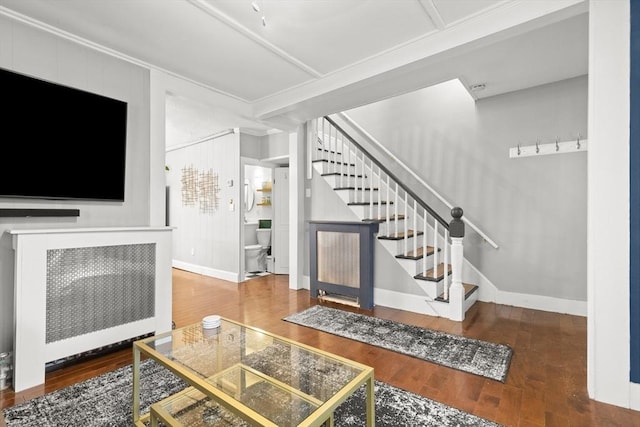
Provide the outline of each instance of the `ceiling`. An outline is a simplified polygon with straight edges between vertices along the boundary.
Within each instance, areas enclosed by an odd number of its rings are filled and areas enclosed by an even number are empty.
[[[256,131],[267,129],[274,124],[304,120],[314,115],[343,110],[459,77],[466,86],[484,82],[486,89],[471,94],[477,99],[586,74],[588,61],[588,1],[577,0],[255,0],[260,12],[254,11],[250,0],[0,0],[0,12],[140,64],[191,80],[240,102],[251,104],[257,120]]]

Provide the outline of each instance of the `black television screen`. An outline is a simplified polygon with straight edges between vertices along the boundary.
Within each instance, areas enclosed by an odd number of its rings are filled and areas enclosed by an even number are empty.
[[[127,119],[127,103],[118,100],[6,70],[0,68],[0,112],[2,156],[3,160],[0,166],[0,197],[13,197],[47,199],[64,199],[124,201]]]

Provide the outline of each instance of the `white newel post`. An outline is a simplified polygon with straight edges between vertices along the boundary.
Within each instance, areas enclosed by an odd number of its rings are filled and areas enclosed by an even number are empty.
[[[465,301],[465,291],[462,282],[463,250],[464,224],[461,218],[463,214],[463,210],[458,207],[454,207],[451,212],[453,219],[450,223],[449,229],[452,243],[451,246],[451,265],[452,271],[451,284],[449,296],[450,314],[450,319],[456,321],[463,321],[465,316],[465,311],[464,307]]]

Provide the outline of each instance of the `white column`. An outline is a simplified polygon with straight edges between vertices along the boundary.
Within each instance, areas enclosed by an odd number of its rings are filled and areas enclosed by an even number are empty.
[[[305,192],[304,149],[305,145],[304,138],[306,134],[305,129],[306,125],[301,125],[296,131],[289,134],[289,205],[289,219],[290,223],[289,230],[289,289],[303,289],[303,276],[304,262],[305,220],[304,209],[305,203],[304,190]]]
[[[456,321],[463,321],[465,316],[464,304],[465,300],[465,292],[462,283],[463,248],[463,238],[452,237],[451,252],[451,257],[452,275],[449,297],[450,312],[449,319]],[[447,267],[445,264],[445,276]]]
[[[589,140],[587,200],[588,217],[587,230],[587,298],[588,308],[587,331],[587,386],[589,398],[624,407],[639,408],[639,386],[630,382],[629,373],[630,368],[629,271],[630,260],[629,253],[629,79],[630,1],[602,1],[590,0],[589,5],[589,67],[588,136]]]

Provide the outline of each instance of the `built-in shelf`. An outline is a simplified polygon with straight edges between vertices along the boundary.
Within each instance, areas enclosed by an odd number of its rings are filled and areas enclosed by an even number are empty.
[[[43,208],[45,209],[27,208],[0,208],[0,217],[79,217],[80,213],[79,209],[51,209]]]
[[[258,206],[271,206],[271,203],[270,202],[267,202],[263,203],[257,203]]]
[[[260,188],[255,191],[262,192],[271,192],[272,190],[273,189],[268,189]]]

